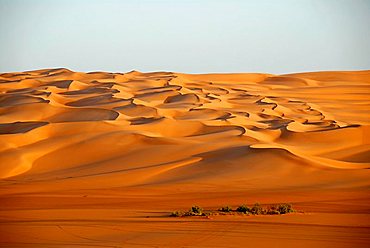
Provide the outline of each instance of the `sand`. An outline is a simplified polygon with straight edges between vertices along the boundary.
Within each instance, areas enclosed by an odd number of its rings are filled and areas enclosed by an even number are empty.
[[[256,73],[195,75],[166,72],[143,73],[135,71],[127,73],[75,72],[63,68],[0,74],[0,245],[4,247],[370,247],[370,71],[357,71],[319,72],[278,75]],[[174,210],[185,210],[196,203],[209,211],[227,205],[234,207],[244,203],[251,204],[256,202],[263,204],[290,202],[300,212],[278,216],[226,216],[173,218],[167,216]]]

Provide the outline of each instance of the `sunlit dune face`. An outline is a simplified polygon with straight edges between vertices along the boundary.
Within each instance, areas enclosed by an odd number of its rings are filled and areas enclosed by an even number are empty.
[[[125,74],[116,74],[100,72],[88,73],[77,73],[63,69],[56,69],[1,75],[1,122],[0,127],[2,151],[0,155],[3,160],[18,157],[28,158],[4,167],[0,171],[3,178],[20,175],[24,177],[35,176],[42,167],[49,167],[51,173],[55,167],[69,167],[68,175],[74,173],[72,169],[78,167],[88,171],[89,165],[64,161],[56,162],[56,158],[68,156],[70,147],[75,147],[74,152],[84,157],[95,157],[90,163],[101,163],[117,167],[115,160],[125,159],[127,150],[132,150],[140,155],[143,148],[147,152],[155,151],[159,154],[169,154],[172,149],[181,150],[172,158],[159,156],[164,164],[190,157],[199,157],[204,160],[199,154],[242,146],[258,149],[274,149],[278,152],[287,151],[290,155],[316,166],[345,169],[369,168],[366,136],[369,131],[369,72],[339,72],[294,74],[283,76],[264,74],[216,74],[190,75],[174,73],[147,73],[133,72]],[[161,181],[169,175],[176,181],[194,180],[192,174],[203,170],[202,161],[189,166],[189,171],[185,168],[168,171],[151,178],[152,183]],[[170,146],[156,146],[161,141],[172,141]],[[130,144],[120,145],[130,137],[137,137]],[[43,158],[53,155],[53,166]],[[149,161],[142,161],[140,165],[150,164],[151,156],[143,156]],[[236,171],[249,169],[239,165]],[[128,161],[123,167],[132,167]],[[202,176],[211,179],[208,172]],[[216,179],[218,166],[214,166]],[[142,183],[146,183],[147,178],[142,178]],[[110,152],[103,152],[107,147]],[[103,148],[102,142],[108,146]],[[235,155],[232,151],[228,156]],[[26,166],[28,170],[20,169]]]

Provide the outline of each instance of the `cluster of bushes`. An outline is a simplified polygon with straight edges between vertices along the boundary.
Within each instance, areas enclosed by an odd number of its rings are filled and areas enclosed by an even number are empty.
[[[295,212],[291,204],[286,203],[270,206],[266,208],[262,207],[259,203],[255,203],[253,206],[249,207],[246,205],[241,205],[234,210],[229,206],[225,206],[220,208],[218,211],[219,212],[232,214],[230,213],[241,213],[249,215],[274,215],[285,214]],[[194,206],[190,208],[190,210],[185,212],[181,211],[176,211],[172,212],[170,216],[176,217],[189,216],[207,216],[211,214],[215,214],[215,212],[213,211],[204,212],[202,208],[198,206]]]
[[[172,212],[170,216],[174,217],[191,216],[204,216],[209,215],[205,213],[201,207],[195,205],[190,208],[191,209],[185,212],[181,211],[176,211]]]
[[[285,214],[295,212],[295,210],[293,209],[291,204],[286,203],[270,206],[267,208],[263,208],[259,203],[255,203],[252,207],[247,207],[249,206],[243,205],[239,206],[235,211],[240,213],[256,215],[268,215],[281,214]],[[222,211],[225,207],[220,209],[221,212]]]

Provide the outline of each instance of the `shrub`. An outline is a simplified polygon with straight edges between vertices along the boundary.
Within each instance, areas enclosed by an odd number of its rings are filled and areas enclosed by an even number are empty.
[[[205,216],[211,216],[212,214],[212,212],[204,212],[200,215]]]
[[[257,215],[262,214],[264,212],[263,209],[259,203],[255,203],[254,205],[250,210],[251,213]]]
[[[202,215],[203,213],[203,209],[201,207],[194,205],[194,207],[193,205],[189,211],[190,215]]]
[[[235,210],[238,212],[246,213],[250,212],[249,206],[248,208],[246,205],[242,205],[240,206]]]
[[[266,214],[271,215],[277,215],[281,213],[278,211],[276,206],[274,206],[270,207],[267,211]]]
[[[276,207],[277,211],[281,214],[284,214],[294,212],[294,209],[293,209],[291,204],[285,203],[281,204],[280,204]]]
[[[185,213],[181,211],[174,211],[169,215],[172,217],[181,217],[185,215]]]
[[[224,206],[226,207],[221,207],[219,210],[219,211],[224,212],[231,212],[232,210],[232,208],[228,206]]]

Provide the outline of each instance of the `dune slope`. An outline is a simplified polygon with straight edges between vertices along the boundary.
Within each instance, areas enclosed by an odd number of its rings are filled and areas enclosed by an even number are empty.
[[[0,244],[9,247],[62,247],[66,246],[87,247],[242,247],[247,243],[260,247],[313,247],[368,247],[370,243],[370,81],[370,71],[346,72],[320,72],[279,75],[250,73],[232,74],[202,74],[196,75],[166,72],[143,73],[135,71],[127,73],[75,72],[63,68],[0,74]],[[290,202],[305,213],[282,216],[219,216],[212,219],[189,218],[183,219],[166,218],[169,212],[199,204],[208,209],[215,209],[223,205],[235,206],[246,202],[267,204],[283,202]]]

